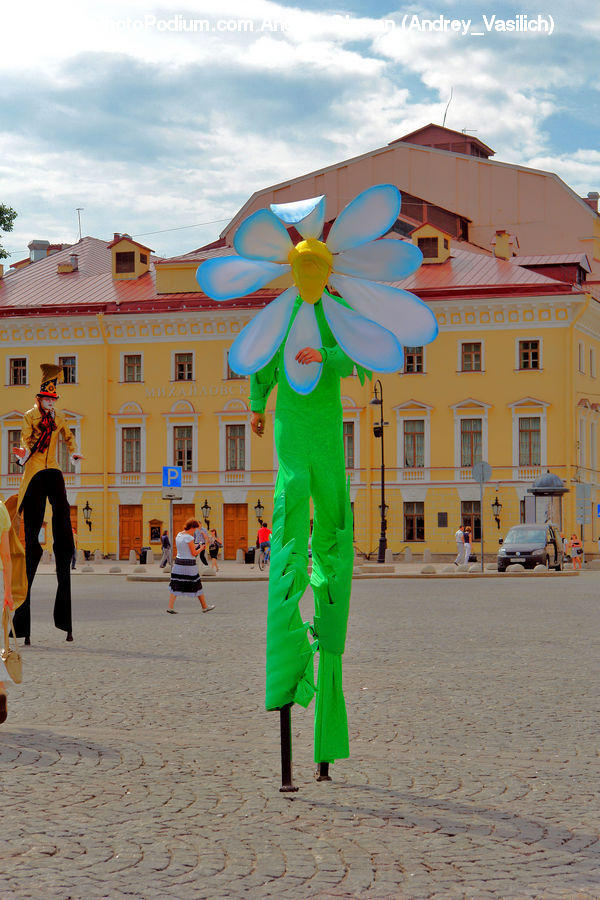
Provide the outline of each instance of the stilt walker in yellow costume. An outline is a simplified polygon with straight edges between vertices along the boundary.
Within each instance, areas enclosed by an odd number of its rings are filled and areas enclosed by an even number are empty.
[[[69,506],[63,476],[56,458],[58,435],[62,432],[73,462],[83,457],[77,452],[75,440],[64,418],[54,407],[54,401],[58,399],[56,388],[63,367],[51,364],[42,364],[42,383],[36,398],[36,405],[24,414],[21,431],[21,447],[13,450],[24,469],[17,504],[18,512],[24,516],[26,568],[28,589],[25,601],[15,613],[14,621],[16,636],[25,638],[25,644],[30,644],[31,622],[30,599],[32,586],[42,553],[39,538],[47,501],[52,505],[53,550],[58,584],[54,607],[54,622],[57,628],[67,632],[67,641],[72,641],[71,587],[70,574],[74,545]]]
[[[238,255],[202,262],[196,275],[204,292],[220,301],[247,295],[288,273],[293,285],[261,311],[234,342],[229,355],[229,366],[240,374],[251,374],[251,426],[257,435],[264,433],[264,410],[270,391],[278,385],[274,428],[279,467],[275,490],[267,629],[266,708],[283,710],[295,703],[308,706],[316,689],[314,757],[324,778],[330,762],[349,756],[347,715],[342,686],[342,656],[345,645],[353,565],[352,523],[344,460],[340,379],[356,370],[362,382],[371,371],[394,372],[403,368],[403,345],[424,345],[438,333],[434,315],[415,295],[378,282],[396,282],[416,271],[423,257],[414,244],[396,238],[380,240],[395,224],[400,208],[400,194],[394,185],[378,185],[363,192],[341,212],[322,241],[326,197],[275,205],[252,214],[239,228],[233,242]],[[312,624],[303,622],[297,606],[308,584],[307,555],[311,496],[314,504],[313,567],[311,581],[316,611]],[[281,717],[283,790],[295,790],[283,764],[284,721]],[[319,651],[317,685],[313,673],[313,652]],[[294,246],[291,228],[303,238]]]

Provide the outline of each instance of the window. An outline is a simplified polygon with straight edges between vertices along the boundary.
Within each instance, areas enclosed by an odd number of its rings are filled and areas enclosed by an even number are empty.
[[[541,423],[539,417],[519,417],[519,466],[539,466],[541,463]]]
[[[27,385],[27,358],[10,358],[10,373],[9,377],[10,379],[9,383],[14,386],[19,385]]]
[[[591,377],[596,378],[596,355],[595,348],[590,348],[589,355],[589,372]]]
[[[191,472],[193,468],[193,460],[192,451],[193,445],[192,426],[175,426],[173,438],[174,440],[174,466],[181,466],[183,471]]]
[[[540,367],[540,344],[539,340],[527,340],[523,341],[519,341],[519,370],[538,370]]]
[[[245,425],[226,425],[226,456],[227,470],[245,470]]]
[[[63,380],[64,384],[73,384],[77,383],[76,362],[76,356],[58,356],[58,365],[62,366],[63,370]]]
[[[193,353],[176,353],[174,358],[175,362],[174,381],[193,381]]]
[[[343,422],[343,435],[344,449],[345,465],[347,469],[353,469],[355,464],[354,459],[354,422]]]
[[[424,467],[425,438],[425,424],[424,420],[405,420],[404,425],[404,464],[405,468],[420,468]]]
[[[425,541],[424,526],[424,502],[406,502],[403,504],[404,516],[404,540],[408,542],[411,541]]]
[[[465,372],[482,370],[481,359],[482,359],[481,346],[481,342],[469,342],[461,344],[461,370]]]
[[[229,353],[227,353],[227,374],[226,376],[227,380],[244,380],[247,376],[240,375],[230,368],[229,361]]]
[[[124,427],[122,430],[122,471],[125,473],[139,473],[141,470],[141,428],[138,426],[134,427]]]
[[[66,474],[70,474],[75,472],[75,465],[71,460],[70,453],[62,432],[59,433],[57,444],[57,459],[60,469]],[[76,440],[76,429],[72,426],[71,431]]]
[[[583,342],[578,342],[578,369],[580,373],[585,373],[585,350]]]
[[[424,258],[438,258],[438,237],[424,237],[422,238],[418,238],[418,246],[422,253]]]
[[[145,265],[148,263],[148,255],[144,253],[140,253],[140,262]]]
[[[461,501],[461,521],[465,527],[470,526],[473,540],[477,541],[481,540],[481,528],[480,501],[476,500],[472,501]]]
[[[438,528],[448,528],[448,513],[439,511],[438,514]]]
[[[482,460],[482,420],[478,418],[474,419],[463,418],[460,423],[461,445],[461,467],[472,467],[478,462]]]
[[[130,383],[142,382],[142,354],[129,354],[123,356],[123,381]]]
[[[13,452],[13,448],[20,447],[21,432],[20,429],[12,429],[7,431],[7,438],[8,444],[7,448],[8,470],[8,474],[20,474],[22,471],[22,467],[16,462],[17,458]]]
[[[133,273],[135,270],[135,252],[116,252],[115,269],[116,273]]]
[[[404,373],[421,373],[424,371],[423,362],[423,346],[418,346],[416,347],[404,347],[405,358]]]

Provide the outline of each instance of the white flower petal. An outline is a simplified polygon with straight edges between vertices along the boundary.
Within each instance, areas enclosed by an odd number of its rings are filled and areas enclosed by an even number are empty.
[[[239,227],[235,235],[233,242],[236,252],[242,256],[252,259],[279,261],[287,261],[288,255],[293,246],[292,242],[286,228],[277,217],[270,210],[262,209],[249,216]]]
[[[398,217],[401,203],[399,190],[393,184],[375,185],[356,196],[338,216],[331,228],[326,243],[332,254],[348,250],[375,239],[388,232]]]
[[[422,253],[416,245],[408,241],[391,239],[379,239],[335,255],[333,262],[333,270],[351,276],[365,278],[375,281],[390,282],[398,281],[408,276],[418,269],[423,259]]]
[[[339,303],[331,297],[323,295],[323,307],[327,321],[339,345],[352,360],[370,370],[381,372],[392,372],[402,368],[404,356],[402,347],[393,334],[381,326]]]
[[[438,326],[434,314],[415,294],[389,286],[341,275],[332,275],[329,280],[332,285],[357,312],[393,333],[403,346],[419,346],[427,344],[434,340],[438,332]]]
[[[270,361],[284,339],[289,324],[298,289],[294,286],[287,290],[261,310],[250,323],[248,323],[234,342],[229,352],[229,366],[239,375],[249,375],[258,371]]]
[[[257,290],[291,270],[291,266],[263,261],[249,260],[236,256],[230,256],[205,261],[197,268],[196,277],[201,288],[207,295],[216,300],[222,301],[244,296]]]
[[[324,215],[325,201],[325,194],[320,196],[303,200],[279,204],[270,204],[271,211],[283,222],[287,224],[297,225],[317,209],[322,209]]]
[[[287,338],[284,351],[284,359],[285,371],[290,385],[298,394],[309,394],[316,386],[320,378],[323,363],[311,363],[304,365],[297,362],[295,358],[298,352],[305,347],[321,348],[322,340],[315,314],[313,305],[303,302],[295,318]]]

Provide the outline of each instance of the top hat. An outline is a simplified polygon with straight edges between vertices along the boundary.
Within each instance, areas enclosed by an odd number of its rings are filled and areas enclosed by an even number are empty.
[[[40,389],[37,395],[39,397],[47,397],[53,399],[58,399],[58,395],[56,392],[56,387],[60,377],[63,373],[63,367],[55,364],[41,364],[42,376],[42,380]]]

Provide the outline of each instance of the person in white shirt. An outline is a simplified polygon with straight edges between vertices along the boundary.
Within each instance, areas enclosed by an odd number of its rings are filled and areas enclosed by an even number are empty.
[[[461,525],[456,532],[455,537],[457,548],[457,555],[454,562],[455,565],[459,565],[465,562],[465,554],[466,546],[464,541],[464,537],[463,526]]]

